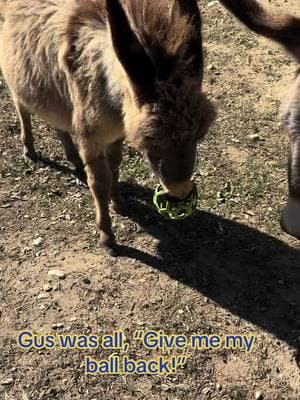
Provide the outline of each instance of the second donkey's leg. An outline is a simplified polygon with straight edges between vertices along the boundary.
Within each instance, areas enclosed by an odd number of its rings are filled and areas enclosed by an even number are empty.
[[[288,169],[289,187],[289,196],[287,205],[283,211],[281,224],[284,231],[295,237],[300,239],[300,79],[298,78],[291,96],[287,101],[282,113],[282,120],[289,133],[290,138],[289,161]]]
[[[292,132],[291,131],[290,138],[289,165],[289,196],[287,205],[283,211],[282,216],[282,228],[288,233],[296,238],[300,239],[300,128],[298,133]],[[300,118],[299,123],[300,125]]]

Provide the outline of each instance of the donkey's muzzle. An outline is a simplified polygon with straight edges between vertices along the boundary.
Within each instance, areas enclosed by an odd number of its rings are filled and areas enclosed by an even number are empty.
[[[177,200],[182,200],[186,198],[192,192],[193,188],[193,182],[190,180],[186,180],[188,181],[177,183],[175,183],[164,185],[166,187],[166,191],[169,196],[170,197]]]

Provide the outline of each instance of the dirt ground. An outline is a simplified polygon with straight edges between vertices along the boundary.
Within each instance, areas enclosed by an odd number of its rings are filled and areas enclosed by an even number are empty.
[[[37,150],[57,164],[30,167],[22,160],[18,121],[4,82],[0,84],[0,400],[24,400],[169,399],[246,400],[263,398],[269,400],[300,399],[299,351],[300,345],[300,243],[282,232],[279,225],[280,212],[287,199],[287,136],[277,123],[280,102],[294,74],[295,66],[281,50],[267,41],[256,37],[238,24],[218,3],[201,0],[200,4],[203,13],[206,62],[205,88],[218,108],[218,118],[208,138],[200,145],[196,178],[200,193],[199,209],[191,219],[178,223],[171,223],[156,214],[151,204],[151,194],[156,182],[139,155],[125,149],[122,171],[122,189],[130,209],[128,218],[113,215],[114,229],[123,248],[122,257],[111,259],[100,250],[94,223],[94,210],[91,195],[70,171],[68,163],[64,161],[62,149],[51,129],[35,118],[34,125]],[[20,330],[30,330],[38,334],[53,332],[57,334],[107,334],[122,328],[130,340],[135,330],[163,330],[168,333],[185,334],[247,334],[256,336],[255,349],[249,354],[239,350],[211,350],[191,352],[184,367],[171,375],[88,376],[84,374],[83,365],[85,354],[100,359],[108,355],[103,351],[21,350],[15,342]],[[129,357],[136,359],[151,357],[154,353],[139,346],[132,346]],[[297,1],[281,0],[266,3],[296,9]],[[65,279],[50,277],[48,270],[63,270]]]

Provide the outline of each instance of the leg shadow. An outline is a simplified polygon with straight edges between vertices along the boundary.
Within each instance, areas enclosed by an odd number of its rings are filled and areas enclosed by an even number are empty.
[[[38,154],[37,162],[54,170],[58,172],[61,172],[67,175],[72,175],[78,179],[84,184],[86,185],[87,184],[87,180],[85,172],[83,169],[78,170],[73,168],[73,169],[65,165],[59,163],[44,156],[40,154]]]

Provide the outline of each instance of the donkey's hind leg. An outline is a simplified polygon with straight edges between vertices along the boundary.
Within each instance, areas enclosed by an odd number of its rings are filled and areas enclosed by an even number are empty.
[[[63,131],[57,130],[57,134],[61,141],[64,147],[67,160],[71,162],[74,166],[77,172],[82,172],[84,167],[78,151],[75,145],[74,144],[72,139],[69,133]]]
[[[31,118],[30,112],[24,107],[22,103],[15,99],[15,106],[19,117],[21,129],[21,139],[23,146],[23,154],[26,161],[37,161],[38,157],[34,147],[34,142],[32,133]]]

